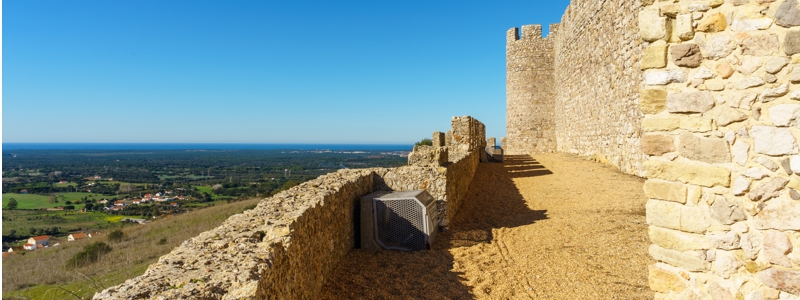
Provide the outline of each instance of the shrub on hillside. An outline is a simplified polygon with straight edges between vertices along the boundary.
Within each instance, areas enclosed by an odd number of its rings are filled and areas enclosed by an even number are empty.
[[[100,257],[106,254],[112,250],[110,246],[105,243],[101,242],[95,242],[84,246],[83,250],[77,253],[72,257],[66,261],[65,267],[69,269],[79,267],[85,266],[92,263],[96,262]]]
[[[112,241],[117,242],[121,241],[124,235],[124,234],[121,230],[117,229],[109,233],[108,236],[109,241]]]

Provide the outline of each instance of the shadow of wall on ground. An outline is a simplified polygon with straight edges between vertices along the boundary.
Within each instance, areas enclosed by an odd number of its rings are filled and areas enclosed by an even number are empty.
[[[493,239],[492,233],[493,229],[525,226],[547,218],[546,211],[531,210],[513,182],[513,178],[543,176],[553,173],[529,156],[506,156],[505,163],[480,163],[463,203],[448,232],[441,232],[431,250],[411,252],[352,249],[339,264],[326,282],[318,299],[467,299],[474,298],[471,287],[465,284],[466,280],[461,273],[452,271],[454,266],[454,259],[449,250],[458,247],[470,247],[479,244],[491,244]]]

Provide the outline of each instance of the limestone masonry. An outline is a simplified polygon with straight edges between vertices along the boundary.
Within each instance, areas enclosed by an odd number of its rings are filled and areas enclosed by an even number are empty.
[[[621,1],[572,1],[556,30],[546,39],[535,39],[540,51],[551,51],[543,44],[553,43],[552,54],[526,54],[534,48],[520,48],[515,39],[516,28],[509,30],[507,138],[504,143],[514,153],[533,153],[553,150],[540,146],[556,140],[555,150],[593,157],[618,167],[622,171],[648,178],[643,188],[649,199],[646,208],[651,244],[649,253],[657,262],[649,267],[650,288],[655,292],[655,299],[798,299],[800,293],[800,132],[800,8],[797,0]],[[549,64],[548,55],[553,57],[551,88],[535,89],[536,81],[547,80],[547,67],[521,73],[519,66],[541,66]],[[546,60],[527,62],[520,59]]]
[[[96,294],[95,299],[313,299],[318,293],[331,271],[355,244],[357,211],[359,198],[377,190],[426,190],[438,200],[442,226],[446,226],[458,209],[480,161],[480,153],[486,145],[484,124],[470,117],[457,117],[452,119],[452,128],[445,141],[440,132],[434,133],[434,140],[444,142],[444,146],[416,148],[409,158],[410,165],[396,168],[344,169],[301,184],[260,202],[256,208],[231,217],[220,226],[185,242],[148,268],[143,275]]]
[[[637,34],[636,12],[641,5],[638,1],[581,1],[568,6],[560,24],[550,24],[550,32],[546,38],[542,38],[541,25],[522,26],[522,37],[516,27],[507,31],[507,94],[506,153],[511,155],[557,151],[591,156],[600,161],[607,162],[628,173],[643,175],[643,156],[640,149],[640,124],[642,116],[637,104],[641,74],[639,63],[642,47]]]

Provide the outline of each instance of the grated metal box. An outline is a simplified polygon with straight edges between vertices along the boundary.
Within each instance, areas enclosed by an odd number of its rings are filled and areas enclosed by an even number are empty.
[[[436,207],[436,200],[426,191],[422,190],[393,192],[381,191],[370,194],[361,198],[361,249],[389,249],[407,251],[429,249],[435,240],[438,229],[438,217]]]

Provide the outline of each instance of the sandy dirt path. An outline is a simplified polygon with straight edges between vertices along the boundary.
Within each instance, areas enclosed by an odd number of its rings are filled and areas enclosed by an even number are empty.
[[[323,289],[319,299],[650,299],[652,294],[647,285],[647,266],[651,261],[647,254],[648,241],[644,207],[646,200],[642,191],[643,179],[621,173],[610,167],[567,154],[542,154],[531,156],[508,156],[504,164],[480,164],[463,205],[448,231],[439,235],[433,250],[413,252],[352,250],[336,268]]]

